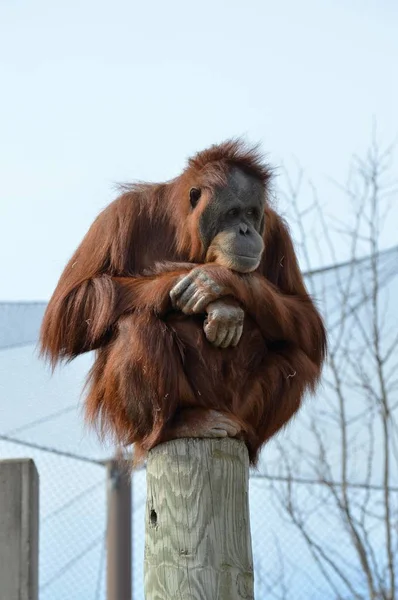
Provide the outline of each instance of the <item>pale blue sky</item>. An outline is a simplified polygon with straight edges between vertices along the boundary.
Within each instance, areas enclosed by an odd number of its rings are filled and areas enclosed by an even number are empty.
[[[0,299],[48,299],[65,263],[97,213],[114,197],[113,182],[136,179],[163,180],[177,175],[189,154],[211,143],[242,134],[252,141],[260,141],[273,164],[292,163],[296,157],[319,187],[328,209],[343,217],[346,206],[326,182],[329,175],[343,181],[352,152],[365,152],[371,136],[372,118],[376,117],[381,141],[390,142],[398,135],[398,4],[390,0],[307,0],[199,1],[127,1],[71,0],[67,2],[0,0],[0,257]],[[382,240],[385,247],[396,242],[397,206]]]

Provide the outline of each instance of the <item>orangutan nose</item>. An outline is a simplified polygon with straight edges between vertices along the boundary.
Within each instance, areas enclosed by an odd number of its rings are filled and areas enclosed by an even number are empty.
[[[246,235],[248,232],[248,226],[245,224],[243,223],[239,225],[239,233],[242,235]]]

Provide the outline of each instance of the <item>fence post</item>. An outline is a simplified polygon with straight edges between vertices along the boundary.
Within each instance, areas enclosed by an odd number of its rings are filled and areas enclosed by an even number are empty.
[[[224,439],[179,439],[155,447],[149,454],[147,466],[147,493],[145,555],[144,567],[146,600],[183,600],[196,598],[212,600],[253,600],[253,568],[248,501],[248,486],[249,464],[247,449],[243,442],[225,437]]]
[[[117,458],[107,461],[107,592],[107,600],[131,600],[132,594],[132,541],[131,537],[132,531],[132,516],[130,467]]]
[[[38,600],[38,560],[39,488],[39,480],[38,473],[33,460],[29,459],[0,460],[0,597],[9,600]]]

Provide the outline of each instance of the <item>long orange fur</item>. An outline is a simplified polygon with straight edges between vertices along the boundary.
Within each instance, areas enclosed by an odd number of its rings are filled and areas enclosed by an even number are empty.
[[[90,422],[99,423],[103,432],[110,431],[121,444],[135,444],[138,457],[158,443],[168,439],[168,431],[184,407],[209,407],[232,414],[243,428],[252,463],[256,462],[261,446],[287,423],[299,408],[306,390],[313,392],[319,379],[326,350],[326,336],[322,320],[305,287],[287,227],[267,201],[265,211],[264,251],[260,267],[252,274],[239,274],[215,263],[205,263],[205,253],[198,232],[200,214],[211,199],[215,186],[226,185],[226,176],[231,166],[237,166],[262,181],[266,197],[271,173],[256,150],[247,149],[241,142],[230,141],[197,154],[179,177],[167,183],[132,185],[99,215],[66,267],[48,305],[41,329],[41,349],[54,366],[59,360],[70,360],[82,353],[95,349],[96,358],[88,379],[86,415]],[[242,305],[246,314],[243,334],[237,348],[217,349],[207,342],[203,332],[204,315],[186,316],[172,309],[168,294],[181,275],[199,265],[211,271],[214,280],[223,284]],[[194,186],[203,190],[199,206],[192,212],[189,202],[189,189]]]

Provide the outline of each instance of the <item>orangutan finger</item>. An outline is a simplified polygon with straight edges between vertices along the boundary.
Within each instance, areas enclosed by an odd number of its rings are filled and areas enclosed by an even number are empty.
[[[241,338],[243,331],[243,323],[238,325],[237,325],[234,336],[233,337],[231,341],[231,345],[232,347],[236,347],[238,344]]]
[[[217,337],[218,328],[218,324],[217,321],[211,321],[206,323],[205,322],[204,331],[207,339],[210,343],[214,344],[215,341]]]
[[[222,348],[228,348],[231,344],[233,338],[234,338],[236,331],[236,326],[234,325],[230,325],[228,329],[227,335],[220,346]]]
[[[176,303],[178,299],[192,283],[192,276],[193,275],[189,274],[180,279],[177,283],[172,289],[169,294],[171,299],[173,303]]]
[[[221,348],[224,341],[228,334],[229,329],[227,324],[225,323],[219,323],[218,326],[217,335],[215,340],[214,345]]]

